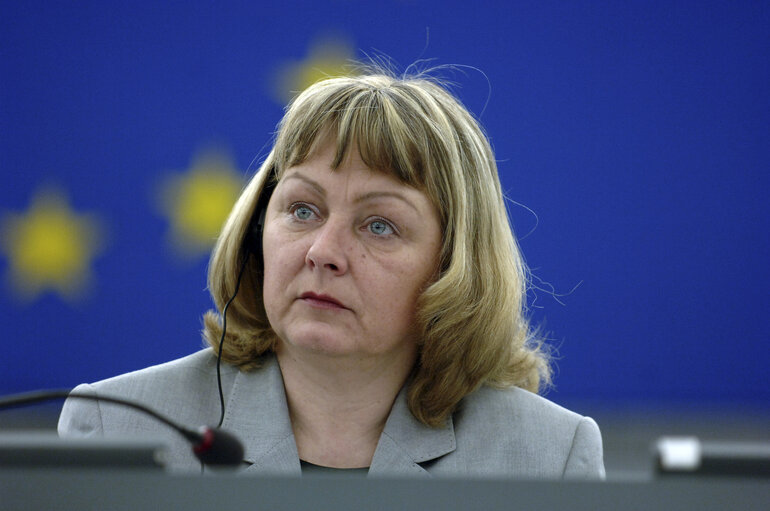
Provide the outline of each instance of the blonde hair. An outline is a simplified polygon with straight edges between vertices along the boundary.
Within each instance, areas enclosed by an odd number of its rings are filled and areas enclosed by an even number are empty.
[[[408,388],[409,409],[420,422],[439,427],[465,397],[483,384],[501,387],[517,386],[536,392],[550,382],[550,366],[542,344],[531,335],[526,313],[527,271],[509,224],[492,149],[481,127],[457,99],[429,77],[398,78],[381,73],[362,76],[327,79],[309,87],[290,103],[278,129],[274,147],[233,208],[214,249],[209,268],[209,289],[219,312],[206,312],[204,336],[214,349],[219,349],[222,305],[233,295],[240,270],[245,263],[242,285],[227,314],[227,329],[222,360],[247,370],[259,365],[261,355],[273,349],[276,337],[269,324],[262,301],[261,262],[244,246],[257,205],[268,180],[280,180],[285,170],[306,160],[327,134],[336,139],[335,169],[354,143],[366,166],[387,173],[425,193],[439,212],[444,235],[440,256],[440,273],[436,281],[429,285],[418,299],[417,324],[420,340],[419,353]]]

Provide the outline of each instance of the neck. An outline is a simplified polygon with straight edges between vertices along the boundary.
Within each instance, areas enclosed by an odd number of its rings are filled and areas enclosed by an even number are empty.
[[[353,468],[369,466],[391,408],[411,369],[415,354],[369,357],[328,355],[292,349],[280,343],[276,350],[284,381],[290,416],[300,458],[313,464],[339,468]]]

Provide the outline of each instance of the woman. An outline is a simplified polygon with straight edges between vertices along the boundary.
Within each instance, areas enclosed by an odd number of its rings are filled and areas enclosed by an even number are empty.
[[[293,474],[333,469],[378,475],[480,475],[542,477],[604,477],[601,440],[597,424],[533,394],[550,381],[548,359],[530,333],[525,311],[526,271],[508,222],[492,150],[480,126],[456,99],[430,79],[374,75],[326,80],[312,86],[293,100],[280,124],[273,150],[236,203],[213,252],[208,283],[218,311],[206,313],[204,334],[211,347],[186,358],[91,385],[78,387],[77,391],[134,398],[187,424],[214,423],[220,411],[217,377],[217,354],[222,354],[222,425],[244,441],[249,472]],[[103,403],[69,399],[58,424],[64,435],[170,434],[152,420]],[[171,466],[191,469],[198,466],[186,446],[171,436]]]

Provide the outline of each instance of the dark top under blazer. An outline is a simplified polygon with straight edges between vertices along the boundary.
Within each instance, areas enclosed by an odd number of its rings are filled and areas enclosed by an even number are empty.
[[[501,390],[483,387],[464,399],[443,428],[430,428],[417,421],[408,410],[404,388],[398,395],[379,440],[368,475],[429,476],[480,476],[546,478],[604,478],[601,434],[595,422],[565,409],[539,396],[518,388]],[[261,368],[246,372],[222,363],[222,375],[226,404],[226,413],[222,427],[237,435],[245,445],[246,472],[269,474],[300,475],[300,464],[289,416],[281,372],[275,357],[269,354]],[[145,404],[190,427],[217,424],[220,412],[219,398],[216,381],[216,358],[212,350],[206,349],[184,358],[92,384],[78,385],[77,392],[126,398]],[[162,438],[169,446],[168,466],[179,470],[201,470],[187,443],[176,433],[155,420],[133,410],[98,401],[67,399],[61,414],[58,427],[60,435],[72,437],[101,436],[136,436]]]

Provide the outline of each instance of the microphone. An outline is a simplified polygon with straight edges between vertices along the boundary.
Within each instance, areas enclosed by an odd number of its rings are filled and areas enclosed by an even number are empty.
[[[108,396],[97,396],[71,392],[67,390],[54,390],[52,391],[37,391],[12,395],[0,399],[0,409],[32,404],[55,399],[74,398],[106,402],[129,407],[144,413],[167,425],[179,433],[192,444],[194,454],[203,464],[215,466],[237,466],[243,462],[244,450],[242,443],[232,434],[226,431],[203,426],[197,431],[191,430],[176,423],[148,407],[131,401]]]

